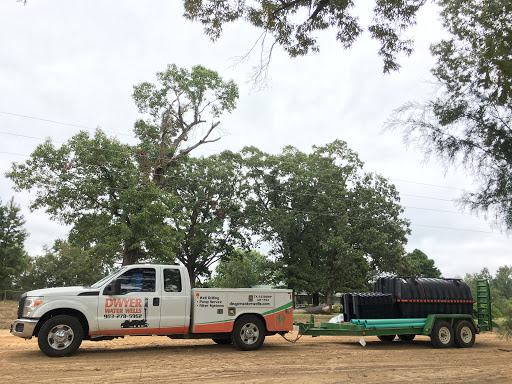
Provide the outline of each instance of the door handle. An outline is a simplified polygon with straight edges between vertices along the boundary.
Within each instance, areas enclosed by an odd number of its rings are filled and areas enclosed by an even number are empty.
[[[153,299],[153,306],[159,306],[159,303],[160,299],[156,297],[154,298]]]

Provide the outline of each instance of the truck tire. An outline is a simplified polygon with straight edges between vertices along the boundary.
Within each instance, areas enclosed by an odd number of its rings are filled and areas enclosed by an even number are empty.
[[[436,320],[436,321],[432,329],[431,338],[432,345],[436,348],[448,348],[454,346],[454,332],[450,324],[443,320]]]
[[[224,345],[231,344],[232,342],[231,338],[229,337],[225,338],[212,338],[212,340],[216,343],[220,345]]]
[[[398,336],[401,341],[408,342],[412,342],[414,339],[416,335],[414,334],[401,334],[403,335],[398,335]]]
[[[231,336],[231,339],[234,345],[243,351],[256,350],[260,348],[264,341],[266,330],[261,320],[257,317],[253,315],[246,315],[236,320]]]
[[[59,357],[72,355],[79,347],[83,339],[83,329],[81,323],[74,317],[66,315],[58,315],[47,320],[40,329],[38,336],[38,344],[41,351],[46,355],[50,357]]]
[[[456,346],[462,348],[468,348],[472,347],[475,341],[476,333],[474,326],[470,321],[465,320],[461,320],[456,324],[455,329],[455,337],[454,341]]]
[[[378,339],[384,342],[391,342],[395,339],[396,335],[377,335]]]

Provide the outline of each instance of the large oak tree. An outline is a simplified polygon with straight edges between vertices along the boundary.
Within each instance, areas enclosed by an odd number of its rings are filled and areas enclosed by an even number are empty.
[[[198,146],[220,139],[211,137],[220,123],[218,119],[222,114],[234,110],[239,91],[232,81],[226,82],[215,72],[198,65],[189,70],[170,65],[166,70],[157,74],[158,84],[144,83],[135,86],[133,97],[138,108],[143,115],[135,124],[135,132],[140,141],[140,145],[132,146],[108,137],[99,129],[93,136],[84,131],[74,136],[64,145],[55,146],[50,139],[38,146],[26,163],[14,163],[7,176],[12,179],[17,190],[35,190],[35,197],[31,205],[32,209],[43,208],[53,219],[72,226],[70,240],[73,244],[102,253],[113,260],[122,259],[123,264],[131,264],[142,259],[152,259],[166,255],[172,259],[176,254],[176,246],[183,237],[177,229],[188,217],[189,212],[183,210],[172,183],[181,172],[180,162]]]
[[[317,297],[320,292],[325,292],[330,305],[334,291],[365,288],[372,275],[385,271],[393,272],[404,254],[404,246],[409,229],[408,221],[400,217],[403,210],[399,203],[399,197],[395,187],[382,177],[374,174],[365,174],[362,170],[363,165],[356,154],[343,141],[336,141],[323,147],[315,147],[310,155],[291,147],[286,147],[281,155],[271,155],[254,148],[246,148],[242,152],[247,173],[246,188],[252,192],[248,196],[246,211],[252,229],[271,245],[272,251],[283,266],[283,279],[291,289],[312,293]]]

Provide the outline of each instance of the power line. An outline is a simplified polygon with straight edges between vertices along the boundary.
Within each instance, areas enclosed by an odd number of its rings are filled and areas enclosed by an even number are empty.
[[[0,131],[0,134],[5,135],[32,139],[40,141],[45,141],[47,140],[39,137],[30,136],[21,134],[18,134],[10,132]],[[65,142],[60,141],[52,139],[52,140],[54,143],[65,144]]]
[[[458,231],[473,232],[480,233],[493,234],[497,234],[501,235],[501,233],[497,232],[468,229],[456,228],[450,227],[436,226],[420,224],[411,223],[412,226],[417,226],[431,228],[440,229],[444,229]]]
[[[82,125],[64,122],[53,120],[47,119],[31,116],[20,114],[2,111],[0,111],[0,113],[7,115],[15,116],[30,119],[58,124],[63,125],[75,127],[91,131],[94,131],[98,128],[94,128]],[[130,134],[128,134],[112,131],[106,131],[104,132],[111,133],[116,135],[120,135],[135,138],[135,136]]]
[[[389,180],[394,180],[400,182],[410,183],[414,184],[430,186],[435,187],[450,189],[464,191],[464,189],[455,187],[445,186],[420,182],[403,180],[399,179],[389,178]]]

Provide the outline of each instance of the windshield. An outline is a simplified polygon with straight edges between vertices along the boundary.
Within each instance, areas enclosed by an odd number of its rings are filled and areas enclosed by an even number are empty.
[[[127,267],[123,267],[113,271],[112,273],[90,286],[90,288],[97,288],[101,287],[104,283],[112,277],[126,268]]]

